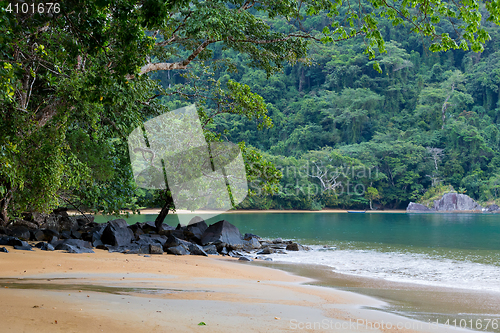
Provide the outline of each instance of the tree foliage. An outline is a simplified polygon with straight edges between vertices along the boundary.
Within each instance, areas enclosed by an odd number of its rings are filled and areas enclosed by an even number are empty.
[[[425,146],[445,149],[439,177],[455,186],[463,186],[480,196],[496,194],[494,177],[498,172],[498,84],[497,57],[499,13],[496,2],[483,3],[473,0],[461,3],[417,0],[389,3],[378,0],[360,0],[356,3],[316,0],[256,1],[68,0],[50,13],[13,12],[6,1],[0,1],[0,218],[3,223],[25,211],[48,211],[58,205],[70,202],[88,209],[115,213],[125,208],[137,209],[139,204],[165,202],[168,192],[153,195],[136,189],[128,161],[126,137],[135,128],[150,118],[192,102],[198,103],[207,141],[217,141],[225,137],[237,142],[249,142],[245,149],[247,162],[259,161],[259,168],[272,168],[268,161],[303,164],[302,155],[329,146],[365,165],[380,167],[382,177],[369,183],[380,192],[382,204],[397,206],[428,187]],[[262,179],[266,192],[275,191],[280,173],[274,169],[268,176],[256,175],[250,177]],[[330,200],[317,196],[301,203],[299,207],[320,207]],[[331,202],[341,205],[363,205],[368,201],[362,197]],[[457,50],[446,55],[428,55],[427,48],[433,51]],[[263,154],[251,146],[279,155]],[[476,53],[485,50],[483,59]]]

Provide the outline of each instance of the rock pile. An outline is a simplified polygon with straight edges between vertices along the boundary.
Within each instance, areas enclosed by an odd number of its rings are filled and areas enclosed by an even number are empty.
[[[275,253],[285,254],[289,251],[302,251],[310,249],[295,242],[280,239],[270,240],[264,240],[259,236],[251,234],[241,234],[237,227],[225,220],[220,221],[209,226],[199,217],[194,217],[187,226],[179,225],[175,228],[163,223],[161,231],[157,234],[154,221],[128,225],[126,221],[122,219],[113,220],[103,224],[95,223],[92,217],[78,216],[69,217],[63,213],[61,217],[52,217],[52,224],[44,224],[45,228],[30,229],[25,226],[17,226],[4,229],[0,229],[0,245],[8,245],[21,250],[32,250],[33,246],[46,251],[63,250],[69,253],[94,253],[94,248],[128,254],[161,254],[165,253],[179,255],[226,255],[250,261],[254,258],[266,259],[258,256]]]

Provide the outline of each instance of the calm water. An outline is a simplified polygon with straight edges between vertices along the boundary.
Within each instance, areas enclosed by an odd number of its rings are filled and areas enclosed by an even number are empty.
[[[213,218],[206,222],[213,223],[223,218],[237,226],[242,233],[253,233],[265,238],[274,238],[293,239],[303,244],[312,246],[314,251],[271,255],[274,261],[297,263],[318,264],[331,267],[333,272],[368,277],[382,278],[391,281],[406,282],[437,286],[500,292],[500,215],[486,214],[382,214],[316,213],[231,213]],[[129,223],[154,220],[154,215],[130,216]],[[167,217],[166,222],[174,227],[177,223],[177,218],[172,215]],[[101,217],[97,221],[104,222],[105,218]]]

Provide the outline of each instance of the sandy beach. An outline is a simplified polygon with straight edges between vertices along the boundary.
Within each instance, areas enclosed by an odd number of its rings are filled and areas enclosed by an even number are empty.
[[[0,299],[2,304],[0,315],[2,319],[1,332],[191,332],[195,331],[212,332],[281,332],[285,331],[330,332],[444,332],[453,331],[372,309],[384,305],[381,301],[354,293],[316,286],[304,285],[309,279],[292,275],[283,271],[240,262],[233,259],[216,256],[209,257],[162,255],[127,255],[99,250],[94,254],[69,254],[58,251],[18,251],[6,246],[10,253],[0,253]]]

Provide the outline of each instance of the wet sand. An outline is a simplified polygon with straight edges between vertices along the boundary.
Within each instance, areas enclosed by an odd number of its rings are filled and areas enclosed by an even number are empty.
[[[382,279],[363,277],[334,273],[330,267],[317,265],[260,262],[255,264],[267,267],[280,269],[301,276],[310,278],[314,281],[307,283],[317,286],[331,287],[346,291],[350,291],[374,297],[387,303],[382,307],[384,311],[401,315],[426,322],[438,322],[443,323],[447,321],[458,324],[462,321],[463,326],[475,328],[480,326],[479,322],[496,321],[499,325],[491,325],[490,329],[481,331],[500,332],[500,293],[452,288],[438,287],[421,284],[390,281]]]
[[[148,257],[137,255],[127,255],[97,250],[95,254],[69,254],[60,252],[30,251],[18,251],[8,247],[10,253],[0,253],[0,317],[2,321],[0,332],[170,332],[191,332],[197,330],[208,332],[280,332],[287,331],[342,332],[441,332],[456,331],[442,327],[432,327],[421,322],[377,310],[388,304],[376,299],[350,292],[317,286],[303,285],[313,280],[292,275],[280,270],[238,262],[233,259],[212,256],[208,258],[192,256],[154,255]]]

